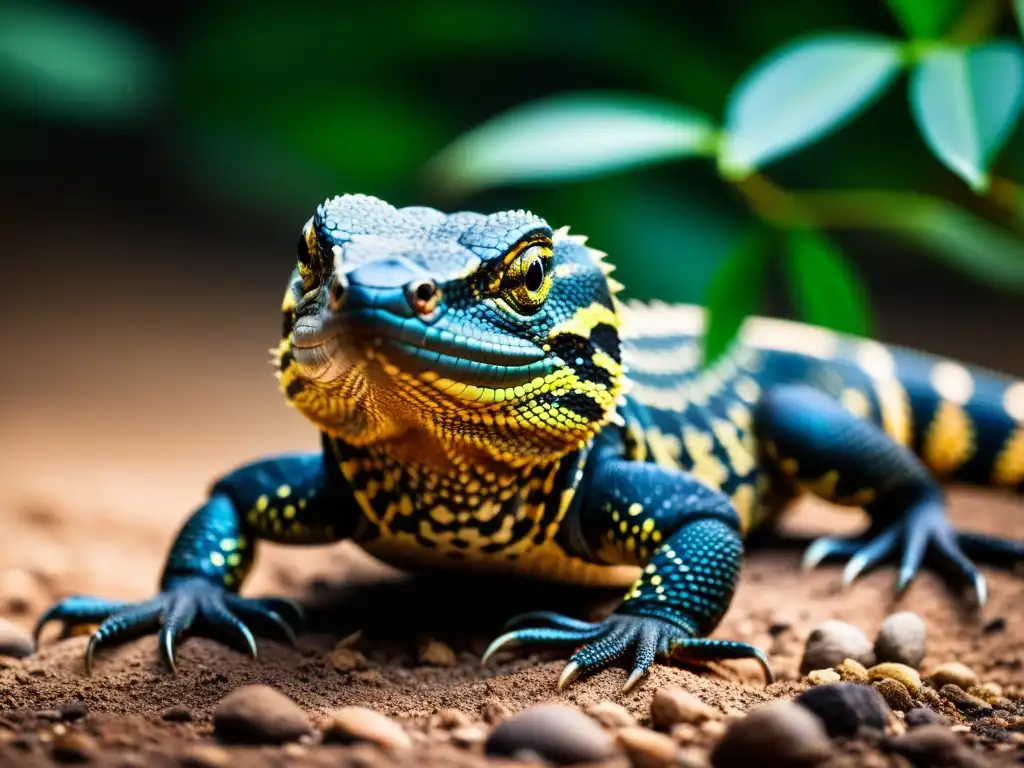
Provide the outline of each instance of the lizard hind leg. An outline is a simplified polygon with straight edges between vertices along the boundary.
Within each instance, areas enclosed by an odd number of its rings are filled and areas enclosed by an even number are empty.
[[[903,593],[918,573],[927,558],[951,579],[972,586],[978,606],[985,604],[987,591],[985,579],[967,553],[987,562],[1021,556],[1021,544],[954,530],[948,518],[946,502],[940,487],[924,465],[909,449],[892,439],[878,425],[854,415],[826,393],[804,385],[783,385],[766,392],[755,414],[755,430],[778,470],[798,487],[833,503],[863,507],[872,522],[862,534],[848,538],[823,537],[814,541],[805,552],[803,564],[808,570],[827,559],[847,559],[842,578],[847,585],[868,570],[893,559],[900,566],[895,592]]]

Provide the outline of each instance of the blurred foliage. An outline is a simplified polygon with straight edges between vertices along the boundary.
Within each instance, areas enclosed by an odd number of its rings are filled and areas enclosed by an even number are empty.
[[[1024,146],[1017,138],[1024,95],[1024,3],[1020,0],[792,0],[773,4],[735,0],[723,6],[548,2],[483,4],[462,0],[411,0],[397,4],[324,4],[303,0],[224,0],[178,8],[171,35],[167,16],[144,19],[141,7],[32,0],[7,0],[0,8],[0,96],[5,146],[48,151],[37,139],[40,121],[118,132],[127,123],[163,150],[168,170],[197,196],[258,219],[261,226],[297,227],[323,197],[346,192],[374,193],[398,205],[420,204],[478,209],[528,208],[586,235],[616,262],[628,296],[709,304],[712,324],[707,358],[713,359],[746,314],[762,310],[773,270],[778,273],[799,318],[867,335],[875,326],[857,264],[875,257],[870,251],[843,251],[842,230],[866,229],[900,241],[997,290],[1024,290]]]

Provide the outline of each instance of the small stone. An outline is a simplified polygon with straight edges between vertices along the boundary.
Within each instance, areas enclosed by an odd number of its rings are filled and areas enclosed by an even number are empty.
[[[899,737],[888,739],[883,742],[883,749],[902,755],[918,765],[957,765],[965,746],[948,727],[935,724],[930,724],[911,729]]]
[[[911,667],[904,664],[889,662],[885,662],[874,666],[868,669],[868,681],[874,681],[889,678],[897,681],[905,686],[911,695],[917,695],[922,685],[920,677],[917,671]]]
[[[455,653],[451,647],[444,643],[436,640],[430,640],[419,649],[418,660],[422,664],[439,667],[449,667],[454,666],[457,662],[457,658]]]
[[[231,754],[226,750],[218,746],[208,745],[198,745],[189,748],[184,754],[179,757],[179,762],[182,768],[225,768],[231,764],[232,760]]]
[[[169,722],[190,722],[194,719],[191,712],[188,708],[181,705],[174,705],[163,711],[161,715],[162,719]]]
[[[10,621],[0,618],[0,656],[6,656],[16,658],[24,658],[33,654],[35,650],[31,635],[20,627]]]
[[[54,759],[60,762],[69,763],[90,762],[98,749],[95,740],[88,734],[80,732],[69,732],[57,736],[53,741],[52,752]]]
[[[978,675],[970,668],[959,662],[949,662],[940,665],[933,670],[928,678],[936,689],[940,689],[949,683],[966,691],[979,683]]]
[[[322,727],[324,742],[348,744],[364,742],[374,744],[384,749],[397,750],[406,749],[412,746],[412,740],[399,724],[387,716],[367,707],[357,706],[347,706],[336,710],[330,714],[326,722]]]
[[[48,596],[39,579],[35,574],[23,569],[13,568],[0,572],[0,611],[6,614],[21,615],[28,613],[36,606],[45,602]]]
[[[884,678],[874,682],[874,687],[881,695],[891,709],[904,712],[913,708],[913,698],[906,687],[902,683],[897,680],[889,678]]]
[[[825,761],[833,752],[832,745],[822,723],[811,711],[789,700],[779,699],[756,707],[746,716],[732,723],[724,736],[711,752],[711,764],[717,768],[750,768],[754,763],[760,768],[772,768],[786,766],[813,766]]]
[[[261,744],[265,743],[278,744],[296,740],[312,732],[312,726],[304,710],[288,697],[276,689],[262,684],[241,686],[228,694],[218,702],[213,713],[214,734],[226,742]]]
[[[715,741],[723,737],[727,729],[726,724],[721,721],[714,721],[709,720],[700,724],[700,731]]]
[[[59,709],[60,713],[61,719],[67,722],[73,722],[83,719],[88,713],[88,708],[84,701],[75,701],[64,705]]]
[[[534,752],[543,760],[561,765],[585,762],[598,762],[614,755],[616,751],[615,743],[596,721],[574,708],[561,705],[536,705],[507,718],[492,731],[485,744],[485,754],[492,756],[514,757],[518,753]]]
[[[1004,698],[1003,688],[998,683],[992,682],[986,682],[968,690],[970,694],[978,697],[990,703],[993,703]]]
[[[890,716],[890,710],[880,693],[871,686],[856,683],[842,682],[810,688],[798,695],[793,701],[817,715],[831,737],[852,737],[865,730],[884,732]]]
[[[820,669],[818,670],[813,670],[807,674],[807,680],[812,685],[819,685],[838,682],[841,680],[840,674],[836,671],[832,669]]]
[[[967,714],[979,713],[985,711],[991,710],[992,706],[987,702],[981,699],[971,695],[959,687],[953,684],[946,684],[939,691],[940,695],[952,703],[958,710]]]
[[[948,727],[950,723],[949,719],[931,709],[924,707],[918,707],[906,711],[904,718],[906,725],[910,727],[918,727],[926,725],[943,725]]]
[[[638,723],[631,713],[621,705],[609,700],[601,700],[591,705],[585,710],[586,714],[594,719],[606,728],[611,729],[634,726]]]
[[[873,644],[860,629],[844,621],[834,619],[824,621],[812,629],[808,636],[800,668],[801,674],[806,674],[812,670],[835,667],[847,658],[851,658],[867,666],[872,666],[875,662]]]
[[[906,665],[915,669],[919,668],[926,652],[926,627],[924,621],[915,613],[906,611],[889,615],[882,623],[876,638],[874,649],[877,662],[891,662]]]
[[[616,739],[629,758],[633,768],[664,768],[675,764],[678,751],[678,744],[673,739],[665,734],[654,731],[638,726],[632,726],[619,730],[616,734]]]
[[[867,669],[864,665],[852,658],[847,658],[834,668],[836,669],[843,681],[860,682],[868,682],[868,674]]]
[[[651,723],[654,728],[664,730],[677,723],[686,723],[695,724],[719,716],[720,713],[680,686],[668,686],[658,689],[654,694],[650,709]]]
[[[329,660],[332,667],[336,670],[340,672],[365,669],[366,665],[366,658],[364,654],[357,650],[346,647],[341,647],[331,651],[329,655]]]
[[[470,718],[460,710],[452,708],[441,709],[437,714],[437,724],[442,728],[449,730],[470,725],[472,722]]]
[[[487,728],[480,724],[473,724],[455,728],[451,733],[451,741],[456,745],[465,748],[473,747],[486,741],[488,734]]]
[[[689,744],[697,741],[701,733],[701,729],[694,725],[687,723],[679,723],[670,727],[669,734],[673,740],[680,744]],[[717,723],[720,721],[704,721],[707,722],[713,722]]]

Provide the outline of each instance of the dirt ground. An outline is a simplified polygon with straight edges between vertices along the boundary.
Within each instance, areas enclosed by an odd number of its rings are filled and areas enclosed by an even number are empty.
[[[926,571],[897,603],[892,600],[893,569],[871,573],[846,590],[840,588],[840,568],[832,565],[801,574],[798,550],[750,553],[737,596],[715,636],[751,642],[767,650],[780,681],[765,690],[755,663],[734,661],[698,671],[659,667],[629,696],[619,693],[626,671],[612,668],[556,694],[555,684],[565,660],[558,653],[501,656],[482,668],[479,655],[511,614],[550,606],[574,613],[610,607],[617,597],[480,579],[409,579],[345,545],[304,549],[263,546],[245,593],[291,595],[309,603],[309,628],[294,649],[260,638],[258,661],[200,637],[181,645],[176,676],[162,668],[152,635],[100,653],[91,676],[83,671],[84,636],[60,640],[51,625],[35,656],[0,663],[0,765],[32,766],[87,759],[97,766],[374,765],[384,757],[364,747],[299,742],[277,747],[217,746],[210,715],[221,698],[242,684],[268,683],[289,696],[316,720],[342,705],[364,705],[394,718],[417,740],[404,765],[481,765],[479,739],[456,739],[436,722],[441,711],[458,710],[469,724],[494,721],[535,704],[556,701],[583,707],[608,698],[645,720],[655,689],[682,685],[728,718],[774,697],[790,697],[802,689],[797,668],[810,627],[830,617],[847,620],[872,637],[886,614],[913,609],[927,622],[928,644],[923,668],[955,659],[1004,687],[1024,684],[1023,578],[986,568],[991,597],[981,616],[969,615],[936,575]],[[316,435],[276,392],[265,350],[274,343],[277,315],[255,311],[280,302],[279,275],[263,275],[233,310],[222,302],[214,324],[205,310],[224,299],[219,286],[237,284],[236,276],[168,270],[153,276],[154,292],[141,289],[119,266],[130,258],[131,238],[121,229],[126,251],[59,269],[34,261],[51,294],[63,297],[59,312],[37,312],[33,292],[22,292],[3,307],[10,344],[0,400],[4,439],[0,447],[0,615],[26,629],[54,599],[76,592],[139,600],[152,594],[173,535],[215,475],[263,453],[317,447]],[[1024,538],[1024,503],[972,490],[952,495],[953,519],[972,528]],[[807,503],[788,517],[794,528],[809,534],[857,530],[862,517]],[[1024,759],[1021,743],[990,738],[992,725],[962,722],[959,736],[993,759]],[[336,643],[360,629],[358,668],[337,670],[329,654]],[[448,666],[422,663],[419,651],[430,638],[454,649]],[[119,297],[115,308],[79,287],[82,279]],[[706,764],[708,740],[698,741],[687,757],[691,765]],[[62,339],[61,346],[23,343],[27,316],[36,339]],[[169,310],[153,296],[188,296]],[[173,264],[172,252],[150,256],[151,264]],[[895,758],[881,765],[910,765]]]

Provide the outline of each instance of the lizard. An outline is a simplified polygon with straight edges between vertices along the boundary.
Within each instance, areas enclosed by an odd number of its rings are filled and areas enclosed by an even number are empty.
[[[820,537],[804,550],[803,566],[844,559],[844,585],[874,566],[898,563],[897,594],[906,589],[930,556],[948,582],[970,587],[976,607],[986,601],[986,582],[977,564],[1014,565],[1024,560],[1024,542],[955,529],[947,515],[946,485],[959,482],[1019,492],[1024,482],[1024,381],[941,357],[778,317],[748,317],[731,347],[709,366],[702,363],[706,307],[625,299],[607,253],[527,210],[446,213],[427,206],[396,207],[373,195],[345,194],[325,199],[302,227],[282,306],[283,332],[271,358],[283,398],[318,430],[319,449],[256,458],[216,477],[205,500],[183,523],[169,551],[156,595],[138,602],[75,594],[53,603],[38,619],[34,638],[49,621],[96,625],[84,654],[88,672],[98,647],[157,632],[161,657],[173,672],[177,642],[194,630],[256,656],[255,633],[292,642],[303,621],[302,607],[287,598],[241,596],[260,540],[299,546],[347,541],[400,568],[505,572],[575,584],[622,588],[621,603],[597,622],[545,610],[515,615],[483,655],[545,647],[569,654],[557,689],[620,660],[627,664],[624,692],[639,684],[654,665],[755,658],[769,684],[776,678],[764,651],[748,643],[710,637],[731,604],[751,532],[769,529],[805,493],[869,513],[869,526],[855,537]]]

